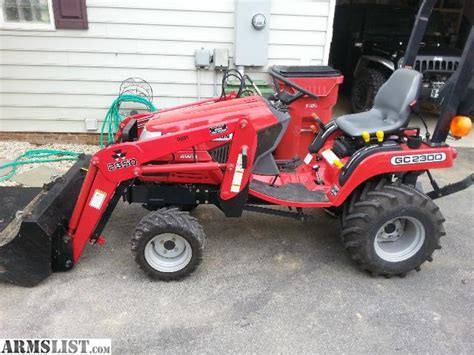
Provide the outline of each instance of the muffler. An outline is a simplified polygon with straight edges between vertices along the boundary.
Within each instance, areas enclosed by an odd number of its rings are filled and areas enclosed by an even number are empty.
[[[0,187],[0,281],[12,283],[20,286],[31,287],[36,285],[47,277],[54,271],[64,271],[73,268],[72,246],[71,239],[67,232],[67,224],[72,213],[89,165],[90,156],[82,155],[70,170],[42,188]]]

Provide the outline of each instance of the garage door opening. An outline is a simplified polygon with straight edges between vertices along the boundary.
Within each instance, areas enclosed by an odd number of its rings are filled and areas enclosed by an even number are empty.
[[[380,87],[401,64],[417,11],[422,1],[419,0],[338,0],[336,4],[333,37],[330,56],[330,64],[343,73],[345,78],[342,91],[348,98],[351,112],[359,112],[369,110],[373,105],[374,98]],[[431,16],[414,68],[424,74],[420,99],[422,106],[437,107],[440,93],[445,83],[458,66],[463,46],[468,34],[468,29],[474,18],[474,2],[463,0],[439,0]]]

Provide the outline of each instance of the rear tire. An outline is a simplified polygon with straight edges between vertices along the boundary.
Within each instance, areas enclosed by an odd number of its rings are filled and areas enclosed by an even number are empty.
[[[181,211],[177,208],[168,209],[164,208],[150,213],[141,220],[137,226],[132,239],[132,250],[135,260],[141,269],[145,271],[152,279],[163,280],[167,281],[174,280],[178,280],[192,273],[201,262],[205,243],[205,235],[202,227],[194,217],[190,216],[188,212]]]
[[[376,69],[368,68],[361,71],[361,72],[355,79],[351,92],[351,104],[352,112],[356,113],[370,110],[373,106],[375,97],[380,88],[387,79],[385,73]]]
[[[432,255],[435,249],[440,249],[439,240],[445,233],[443,226],[444,219],[439,210],[432,200],[419,191],[400,182],[390,183],[384,179],[377,182],[369,182],[355,193],[345,206],[342,218],[342,236],[345,247],[353,260],[363,269],[375,275],[382,275],[388,277],[396,275],[403,277],[411,270],[419,271],[422,264],[426,261],[432,261]]]

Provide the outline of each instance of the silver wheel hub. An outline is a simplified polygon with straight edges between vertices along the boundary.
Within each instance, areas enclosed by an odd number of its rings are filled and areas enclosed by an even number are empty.
[[[401,222],[400,219],[397,219],[387,223],[378,231],[377,236],[379,242],[392,242],[398,240],[402,235],[404,231],[404,227]]]
[[[190,243],[180,235],[172,233],[164,233],[156,236],[151,239],[146,246],[144,255],[146,260],[151,267],[161,272],[175,272],[181,270],[188,265],[192,257],[192,251]]]
[[[382,259],[389,262],[400,262],[408,259],[415,255],[422,247],[425,240],[425,229],[423,225],[418,219],[411,217],[398,217],[387,222],[379,228],[379,229],[374,240],[375,253]]]

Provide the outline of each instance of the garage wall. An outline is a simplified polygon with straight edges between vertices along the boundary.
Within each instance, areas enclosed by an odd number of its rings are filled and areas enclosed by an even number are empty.
[[[143,78],[152,84],[155,94],[154,102],[159,108],[172,106],[196,100],[197,78],[193,55],[195,48],[228,48],[231,56],[233,52],[234,24],[234,0],[211,1],[101,0],[87,0],[89,30],[26,31],[14,30],[0,30],[0,130],[7,131],[85,132],[85,118],[95,118],[99,120],[99,126],[110,104],[116,97],[122,80],[134,76]],[[320,64],[328,61],[335,0],[301,1],[274,1],[272,5],[270,27],[269,64]],[[201,97],[210,97],[213,93],[213,71],[202,71],[201,76]],[[265,68],[255,68],[249,71],[254,77],[265,78]]]

